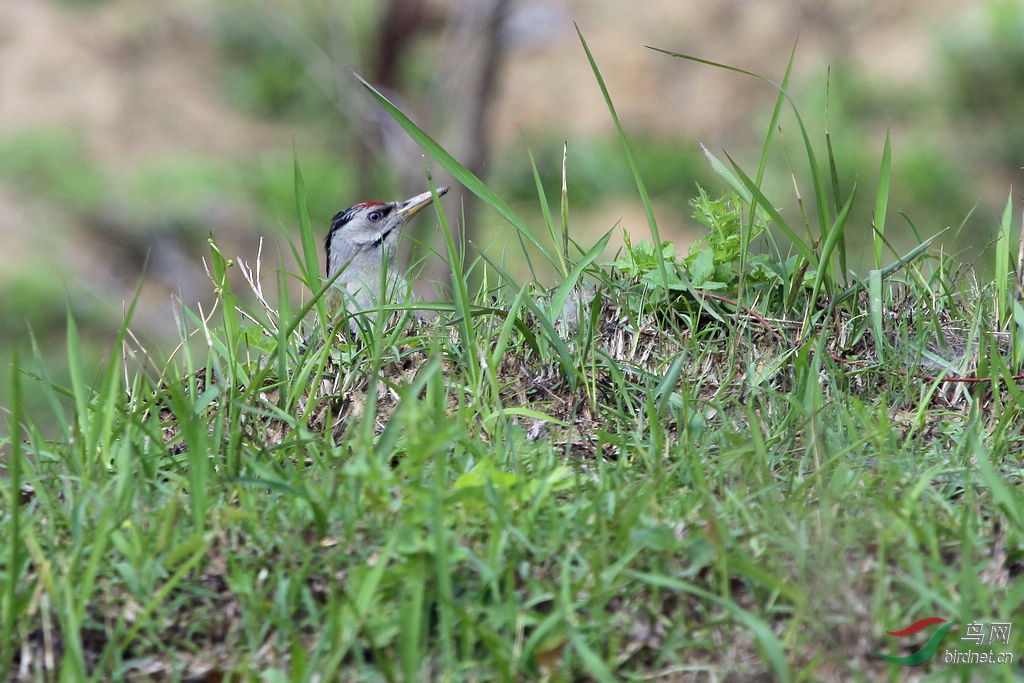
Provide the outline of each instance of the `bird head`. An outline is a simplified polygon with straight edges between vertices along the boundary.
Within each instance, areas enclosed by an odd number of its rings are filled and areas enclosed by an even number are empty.
[[[384,260],[389,263],[394,254],[398,236],[403,225],[411,217],[431,203],[433,195],[429,190],[403,201],[389,202],[369,202],[358,204],[334,215],[325,243],[327,262],[327,276],[331,277],[341,269],[348,268],[360,271],[367,269],[379,269]],[[436,195],[442,196],[450,189],[447,185],[437,189]]]

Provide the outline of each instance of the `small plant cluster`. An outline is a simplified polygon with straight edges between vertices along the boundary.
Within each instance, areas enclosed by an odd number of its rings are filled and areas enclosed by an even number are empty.
[[[713,200],[702,187],[698,187],[699,195],[691,201],[695,219],[709,229],[709,234],[701,238],[692,246],[688,255],[682,259],[675,258],[675,243],[664,241],[657,251],[648,240],[642,240],[634,246],[625,232],[625,254],[614,261],[605,264],[655,290],[686,291],[691,289],[736,291],[742,279],[748,287],[777,286],[792,279],[782,270],[774,258],[764,253],[744,253],[744,234],[751,240],[757,239],[767,229],[767,221],[759,217],[747,232],[741,200],[735,193],[727,193]]]
[[[875,266],[862,278],[845,268],[845,233],[855,191],[841,196],[833,157],[824,173],[797,112],[816,203],[796,226],[761,189],[788,87],[783,78],[756,173],[704,151],[728,189],[719,199],[700,192],[693,209],[710,234],[683,258],[661,237],[641,176],[596,64],[584,41],[649,220],[650,240],[628,244],[609,269],[597,266],[609,236],[583,247],[569,239],[568,177],[554,218],[537,167],[533,166],[544,236],[375,90],[369,92],[433,159],[517,231],[527,259],[539,253],[563,278],[540,298],[536,276],[521,284],[485,253],[472,259],[454,236],[442,203],[435,204],[453,280],[450,303],[391,303],[355,317],[329,311],[301,172],[295,163],[299,272],[264,277],[261,265],[227,260],[212,240],[209,268],[220,310],[182,313],[181,346],[170,364],[153,362],[123,325],[117,353],[96,377],[86,376],[74,317],[68,316],[69,387],[36,376],[53,410],[44,418],[26,414],[19,399],[24,376],[16,371],[0,444],[4,449],[0,527],[0,677],[15,680],[153,678],[295,681],[354,679],[392,680],[767,679],[784,681],[900,679],[905,671],[871,651],[895,653],[886,632],[930,615],[961,622],[1012,622],[1024,597],[1023,395],[1018,372],[1023,320],[1009,265],[1009,213],[1001,225],[996,283],[979,287],[947,258],[930,255],[931,237],[902,255],[886,239],[889,163],[886,143],[874,205]],[[1017,664],[986,668],[986,680],[1015,680]],[[927,671],[969,676],[968,665],[923,663]],[[255,296],[237,295],[227,273],[241,270]],[[413,308],[432,308],[440,322],[416,325]],[[1024,633],[1012,630],[1004,651],[1024,653]],[[298,281],[312,295],[296,307],[290,290]]]

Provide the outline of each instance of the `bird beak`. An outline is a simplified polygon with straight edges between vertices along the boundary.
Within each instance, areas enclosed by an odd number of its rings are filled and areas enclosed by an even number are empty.
[[[428,191],[398,203],[397,214],[405,219],[407,219],[431,203],[433,196],[432,192]],[[444,186],[437,188],[436,193],[438,197],[442,196],[449,191],[450,186]]]

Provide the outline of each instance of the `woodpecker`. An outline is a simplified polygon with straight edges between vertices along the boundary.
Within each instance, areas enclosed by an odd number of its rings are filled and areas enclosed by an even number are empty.
[[[399,272],[393,260],[401,228],[408,219],[431,203],[433,195],[428,191],[403,201],[361,203],[338,213],[333,218],[325,242],[327,278],[332,277],[341,271],[334,283],[345,291],[345,307],[352,312],[365,311],[393,299],[403,299],[410,294],[409,282]],[[449,186],[437,188],[436,195],[441,196],[448,192]],[[383,297],[381,290],[382,283],[387,287]],[[382,280],[382,267],[386,276]]]

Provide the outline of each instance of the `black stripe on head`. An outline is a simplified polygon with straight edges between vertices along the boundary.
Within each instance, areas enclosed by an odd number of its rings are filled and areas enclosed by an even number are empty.
[[[380,212],[382,219],[391,214],[396,208],[395,203],[375,202],[364,202],[351,207],[334,215],[331,221],[329,230],[324,242],[325,253],[327,261],[328,276],[330,265],[330,244],[335,231],[342,229],[353,220],[356,216],[365,212],[368,213],[368,209],[374,209]],[[376,247],[380,245],[390,232],[389,231],[376,241]]]
[[[324,241],[324,246],[326,261],[325,268],[329,277],[330,273],[331,251],[331,243],[334,233],[349,223],[352,219],[360,210],[361,205],[357,205],[343,211],[339,212],[333,216],[330,223],[330,227]]]
[[[361,206],[357,205],[335,214],[331,221],[330,232],[332,232],[342,227],[351,221],[353,217],[361,211]]]

